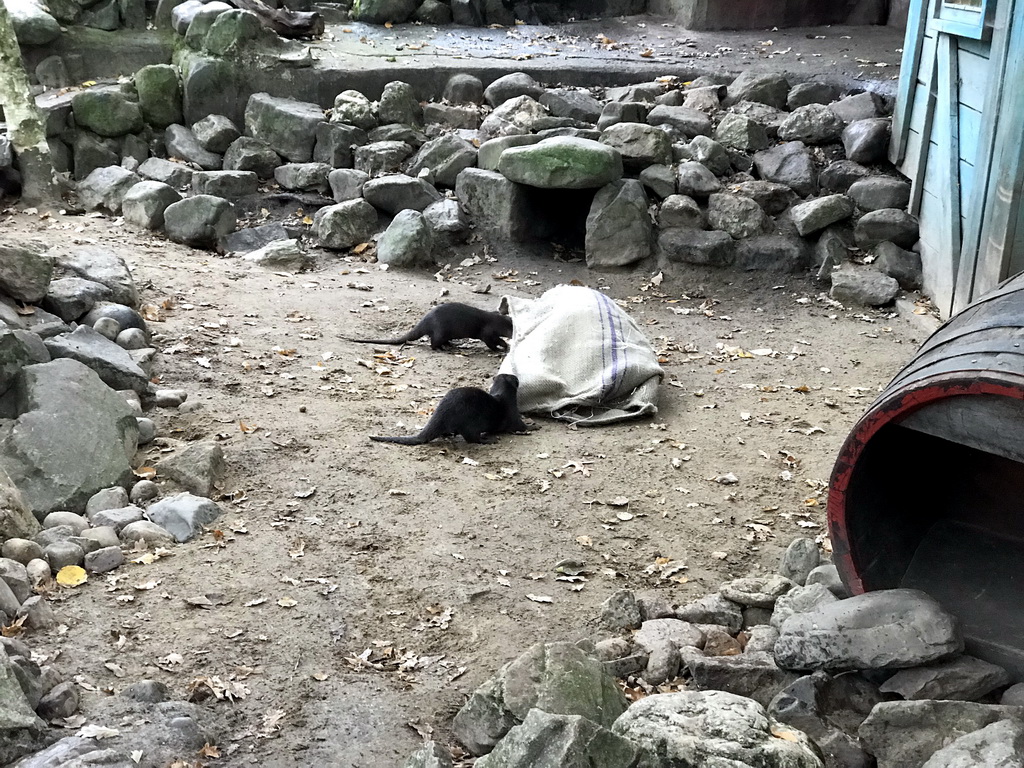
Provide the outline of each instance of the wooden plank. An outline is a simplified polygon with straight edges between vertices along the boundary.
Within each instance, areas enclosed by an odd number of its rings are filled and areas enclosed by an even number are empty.
[[[1024,5],[1012,12],[1013,4],[1001,1],[996,6],[989,52],[989,73],[984,104],[981,112],[983,117],[973,165],[977,169],[973,182],[973,190],[965,217],[967,226],[964,232],[960,262],[957,274],[952,312],[960,311],[978,295],[975,289],[976,275],[981,255],[981,244],[988,214],[989,201],[993,199],[993,165],[995,158],[997,136],[1000,135],[1000,112],[1005,93],[1007,57],[1011,40],[1010,28],[1011,12],[1018,18]]]
[[[978,144],[982,131],[982,116],[980,112],[961,103],[958,105],[957,118],[959,127],[960,143],[958,158],[973,165],[978,153]]]
[[[924,284],[928,286],[945,286],[951,290],[949,272],[942,269],[943,260],[946,258],[941,241],[941,234],[938,227],[921,227],[921,250],[923,277]],[[940,221],[942,214],[942,200],[929,192],[925,192],[922,196],[919,218],[923,222],[929,222]]]
[[[991,62],[988,58],[966,51],[961,47],[959,51],[959,57],[958,64],[960,75],[959,99],[961,103],[980,113],[983,109],[985,104],[985,98],[988,88],[988,79],[991,75]]]
[[[921,205],[921,197],[925,189],[924,178],[921,169],[927,169],[928,164],[929,146],[931,139],[936,100],[936,83],[933,75],[936,65],[936,59],[921,63],[929,70],[929,79],[931,86],[925,93],[922,105],[918,106],[921,110],[920,129],[921,141],[916,155],[910,157],[906,152],[906,146],[908,142],[904,141],[904,147],[902,154],[907,166],[907,171],[898,162],[894,162],[912,182],[911,199],[908,209],[912,214],[917,215]],[[891,142],[890,147],[890,158],[893,154]],[[913,167],[913,174],[908,170]]]
[[[917,73],[920,66],[924,31],[929,14],[925,12],[934,0],[911,0],[908,16],[901,67],[897,102],[893,117],[892,134],[889,150],[890,161],[898,166],[904,158],[909,121],[905,110],[912,102]]]
[[[906,152],[906,157],[900,170],[908,179],[915,179],[918,174],[919,168],[918,164],[922,156],[921,152],[923,140],[920,132],[912,130],[908,134]],[[910,213],[915,213],[913,206]]]
[[[942,259],[936,266],[940,278],[933,286],[926,286],[936,307],[944,314],[948,314],[952,305],[955,277],[958,271],[959,257],[962,246],[961,231],[959,170],[960,145],[959,120],[960,105],[958,99],[957,38],[943,34],[938,40],[936,75],[938,104],[936,108],[935,139],[938,145],[936,178],[946,191],[941,197],[942,217],[925,225],[939,227]]]
[[[974,182],[976,175],[975,169],[972,165],[961,159],[958,165],[960,184],[960,208],[962,221],[966,220],[965,211],[969,210],[971,197],[974,190]],[[965,231],[961,226],[961,232]]]

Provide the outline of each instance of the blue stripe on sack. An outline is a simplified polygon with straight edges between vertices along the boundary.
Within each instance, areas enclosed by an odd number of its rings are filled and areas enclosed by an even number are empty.
[[[603,316],[601,302],[602,295],[596,291],[592,291],[596,298],[597,304],[597,308],[602,336],[601,345],[602,358],[601,383],[601,398],[603,398],[608,388],[607,380],[605,375],[607,370],[607,362],[605,356],[606,349],[605,340],[605,328],[603,320]]]
[[[602,399],[615,393],[620,384],[624,369],[619,362],[619,352],[620,334],[616,327],[616,315],[615,308],[610,299],[603,294],[598,292],[601,304],[607,316],[611,338],[612,374],[611,385],[603,388]],[[623,359],[625,353],[623,349]]]

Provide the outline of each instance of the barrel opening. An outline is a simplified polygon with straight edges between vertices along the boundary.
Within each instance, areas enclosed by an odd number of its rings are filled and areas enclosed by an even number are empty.
[[[1024,578],[1024,443],[1019,438],[1024,416],[1024,400],[990,395],[945,398],[885,424],[868,440],[851,472],[846,493],[845,516],[847,542],[864,590],[906,587],[927,591],[961,619],[971,652],[1024,674],[1024,613],[1018,609]]]

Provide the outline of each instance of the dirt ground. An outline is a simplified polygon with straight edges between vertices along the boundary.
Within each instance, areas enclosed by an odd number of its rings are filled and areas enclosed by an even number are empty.
[[[823,492],[836,450],[879,388],[909,359],[926,332],[911,316],[839,307],[808,277],[679,267],[655,286],[650,270],[595,274],[545,245],[513,252],[468,243],[438,272],[385,272],[354,257],[320,252],[318,269],[299,275],[276,273],[125,229],[107,217],[40,217],[8,211],[0,220],[6,234],[35,237],[58,249],[85,242],[109,247],[127,259],[145,301],[163,308],[154,330],[161,386],[186,389],[196,411],[156,410],[158,443],[138,453],[137,464],[155,466],[174,441],[220,440],[229,461],[218,528],[150,564],[131,565],[62,595],[55,609],[66,627],[30,643],[57,658],[58,669],[83,684],[83,714],[100,711],[103,698],[144,677],[162,680],[181,698],[199,677],[241,684],[244,698],[205,704],[222,725],[218,765],[390,766],[399,764],[427,734],[450,743],[449,721],[472,689],[534,642],[603,637],[596,621],[601,602],[619,588],[657,592],[677,604],[702,596],[728,578],[772,569],[794,536],[826,536]],[[501,360],[476,341],[442,354],[422,343],[380,352],[342,337],[404,331],[438,299],[493,306],[502,294],[533,296],[572,279],[605,291],[635,316],[665,360],[658,417],[616,426],[581,430],[539,417],[540,431],[482,446],[450,441],[415,447],[370,443],[367,435],[411,433],[450,386],[486,386]],[[553,567],[565,558],[586,562],[585,581],[558,581]],[[671,581],[659,578],[659,557],[687,564]],[[205,594],[213,605],[195,608],[187,600]],[[732,486],[715,481],[729,472],[739,480]]]

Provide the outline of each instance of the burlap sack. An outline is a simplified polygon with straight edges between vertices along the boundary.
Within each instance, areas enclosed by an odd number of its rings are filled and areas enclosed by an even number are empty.
[[[510,350],[498,372],[515,374],[519,379],[519,406],[521,411],[539,413],[585,426],[604,424],[656,413],[658,388],[663,372],[648,340],[630,316],[603,293],[584,287],[564,285],[547,290],[539,299],[504,296],[498,310],[512,317],[514,329]]]

